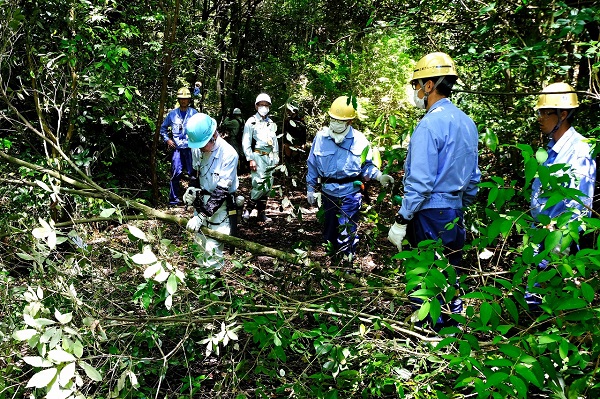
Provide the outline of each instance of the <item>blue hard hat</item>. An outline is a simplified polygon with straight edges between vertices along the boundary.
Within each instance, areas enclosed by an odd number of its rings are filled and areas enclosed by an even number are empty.
[[[186,125],[186,131],[188,138],[188,148],[202,148],[209,142],[217,128],[216,120],[203,113],[195,113],[188,121]]]

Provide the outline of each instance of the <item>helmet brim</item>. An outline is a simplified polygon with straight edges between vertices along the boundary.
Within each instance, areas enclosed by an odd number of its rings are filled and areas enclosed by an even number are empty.
[[[197,141],[191,140],[190,137],[191,137],[190,132],[189,132],[186,127],[186,132],[188,136],[188,147],[194,149],[198,148],[202,148],[207,145],[214,135],[215,131],[216,131],[217,127],[216,121],[212,118],[210,118],[211,120],[210,134],[207,135],[203,140]]]

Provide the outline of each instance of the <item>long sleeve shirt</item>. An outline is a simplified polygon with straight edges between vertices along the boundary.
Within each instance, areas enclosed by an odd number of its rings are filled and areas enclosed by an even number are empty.
[[[577,189],[583,194],[578,198],[586,205],[591,208],[594,194],[594,188],[596,177],[596,163],[591,157],[590,147],[585,141],[584,137],[571,126],[558,141],[551,140],[548,145],[548,157],[544,165],[566,164],[569,169],[556,171],[554,176],[560,176],[566,173],[571,178],[567,187]],[[532,184],[531,213],[535,219],[541,214],[554,218],[567,211],[575,211],[574,218],[579,215],[588,216],[590,213],[588,209],[573,199],[566,198],[556,204],[544,209],[549,197],[543,195],[544,191],[540,179],[536,178]]]
[[[481,175],[478,165],[478,131],[473,121],[447,98],[443,98],[434,103],[416,127],[411,137],[404,169],[404,195],[399,214],[409,221],[421,209],[459,209],[472,203],[477,193]]]
[[[238,155],[234,148],[221,137],[218,136],[213,151],[204,153],[199,149],[192,149],[192,160],[193,166],[198,172],[198,176],[200,187],[208,192],[213,193],[219,187],[226,190],[231,193],[237,191],[239,183],[237,175],[237,171]]]
[[[247,161],[255,160],[255,149],[264,153],[272,154],[274,164],[279,164],[279,150],[277,136],[276,134],[277,126],[268,116],[263,119],[257,112],[245,122],[242,140],[242,148]],[[255,141],[255,146],[252,145],[252,141]]]
[[[351,127],[341,144],[336,144],[330,134],[329,128],[325,127],[316,134],[308,157],[307,191],[315,191],[320,176],[322,182],[321,191],[329,196],[342,197],[358,192],[361,188],[354,184],[352,180],[340,183],[336,182],[327,182],[328,178],[338,180],[355,177],[363,181],[377,178],[381,173],[372,161],[371,151],[369,149],[364,164],[361,160],[363,151],[371,145],[363,134]]]
[[[172,138],[178,149],[188,148],[188,139],[185,127],[190,117],[198,112],[195,108],[188,107],[185,112],[181,112],[181,108],[176,108],[169,112],[163,122],[160,129],[160,133],[164,141],[167,142],[170,138],[168,128],[171,127]]]

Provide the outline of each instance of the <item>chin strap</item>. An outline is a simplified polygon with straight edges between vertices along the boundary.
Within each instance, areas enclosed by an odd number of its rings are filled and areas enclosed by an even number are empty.
[[[561,120],[560,115],[562,111],[561,109],[557,109],[558,121],[556,125],[548,135],[550,139],[552,139],[554,134],[560,127],[564,121],[564,120]],[[565,120],[568,119],[571,117],[575,110],[576,109],[571,109],[568,114]]]
[[[428,98],[429,94],[435,90],[440,83],[444,80],[445,76],[440,76],[435,83],[434,86],[430,92],[426,92],[425,90],[425,86],[422,79],[419,79],[419,83],[422,88],[423,88],[424,96],[424,103],[426,108],[428,103]]]

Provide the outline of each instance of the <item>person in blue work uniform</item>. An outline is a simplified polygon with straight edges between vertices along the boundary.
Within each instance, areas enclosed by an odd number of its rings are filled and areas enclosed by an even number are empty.
[[[420,59],[415,66],[411,81],[416,106],[427,111],[412,133],[404,166],[404,194],[402,204],[397,214],[395,222],[389,231],[388,238],[401,251],[404,238],[415,248],[423,240],[442,240],[449,263],[455,267],[461,266],[462,250],[467,236],[463,223],[463,209],[474,202],[481,176],[478,166],[478,130],[472,119],[454,105],[449,99],[452,88],[457,79],[457,75],[454,61],[446,53],[436,52],[427,55]],[[456,296],[443,310],[459,314],[462,310],[462,301]],[[452,320],[445,315],[438,323]]]
[[[234,148],[218,134],[216,120],[203,113],[197,113],[190,118],[186,128],[189,141],[188,145],[192,150],[193,167],[198,173],[199,188],[189,186],[182,198],[186,205],[194,207],[194,215],[188,222],[186,226],[188,230],[196,233],[196,239],[203,251],[197,259],[200,265],[218,270],[222,268],[224,261],[223,252],[224,244],[212,238],[206,236],[200,232],[202,225],[221,233],[235,235],[237,221],[235,201],[233,197],[238,188],[238,180],[237,171],[238,155]]]
[[[273,220],[266,215],[267,200],[273,183],[273,171],[279,162],[279,147],[276,132],[277,126],[269,116],[271,101],[270,95],[262,93],[256,97],[255,104],[256,114],[250,117],[245,123],[242,138],[242,148],[251,172],[252,186],[249,200],[242,216],[244,221],[248,223],[252,209],[257,209],[259,222],[269,223]]]
[[[578,189],[581,193],[580,199],[581,203],[573,199],[566,199],[554,205],[545,208],[548,197],[543,195],[544,191],[539,178],[534,179],[532,186],[531,213],[537,222],[540,215],[545,215],[553,219],[568,211],[573,213],[572,219],[590,216],[594,192],[594,188],[596,177],[596,166],[595,161],[591,156],[591,149],[585,138],[572,127],[575,111],[579,106],[577,96],[573,88],[568,83],[555,83],[546,87],[543,91],[553,94],[541,94],[534,108],[537,112],[540,129],[550,139],[547,147],[548,157],[543,165],[566,164],[569,168],[568,173],[571,177],[568,187]]]
[[[190,107],[191,99],[191,94],[188,88],[183,87],[178,90],[177,95],[179,106],[168,113],[161,126],[160,133],[169,149],[173,149],[170,184],[169,199],[169,205],[173,206],[177,206],[181,204],[180,193],[180,181],[184,170],[191,179],[193,172],[191,151],[188,145],[188,138],[185,129],[187,123],[190,117],[197,113],[195,109]],[[189,184],[195,184],[193,181]]]
[[[330,254],[341,257],[344,263],[350,265],[355,258],[359,237],[357,229],[363,197],[362,183],[373,179],[377,180],[384,186],[394,183],[394,178],[381,172],[372,160],[370,149],[365,160],[361,160],[363,152],[370,144],[364,134],[354,128],[352,124],[357,115],[349,97],[341,96],[334,101],[329,109],[330,123],[316,134],[311,147],[307,162],[307,199],[310,205],[315,205],[317,201],[315,193],[320,190],[324,212],[324,223],[323,234],[325,242],[330,246]]]
[[[579,202],[574,199],[566,198],[556,204],[546,207],[548,196],[552,192],[552,187],[543,187],[539,178],[534,179],[532,184],[531,207],[531,215],[537,223],[548,224],[550,220],[554,220],[566,212],[571,212],[570,221],[591,215],[592,206],[596,176],[596,164],[591,155],[591,149],[585,138],[572,127],[575,112],[579,105],[576,93],[568,83],[554,83],[546,87],[538,98],[537,104],[534,108],[538,114],[538,121],[541,132],[549,138],[549,142],[547,146],[548,157],[542,165],[549,166],[559,164],[566,164],[569,170],[556,172],[555,175],[569,176],[569,181],[564,186],[581,191]],[[552,250],[566,255],[576,253],[579,249],[580,242],[573,240],[557,247]],[[541,298],[534,293],[528,293],[524,296],[531,309],[536,309],[542,302]],[[537,266],[541,269],[546,269],[549,260],[545,259]],[[555,228],[551,221],[549,228]]]

